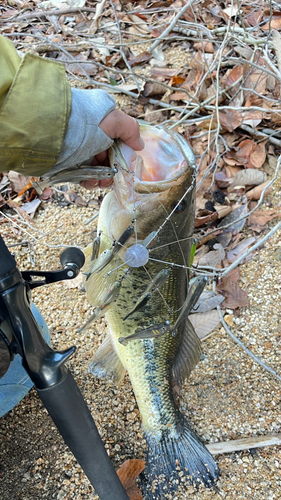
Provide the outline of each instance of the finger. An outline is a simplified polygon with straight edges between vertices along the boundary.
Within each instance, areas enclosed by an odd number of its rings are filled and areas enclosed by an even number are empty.
[[[95,156],[95,158],[97,161],[98,162],[93,164],[95,165],[100,164],[103,164],[107,158],[108,156],[108,152],[106,151],[102,151],[104,152],[101,152]]]
[[[127,115],[123,112],[115,109],[104,118],[101,122],[99,126],[107,135],[113,139],[118,138],[133,149],[139,151],[144,148],[144,143],[140,136],[140,132],[139,125],[136,119],[132,117]]]
[[[121,125],[119,133],[119,138],[127,145],[138,152],[144,148],[144,144],[143,140],[140,135],[140,130],[139,125],[136,119],[122,112],[121,121]]]
[[[81,186],[88,190],[92,190],[98,187],[99,187],[99,181],[95,179],[90,179],[88,180],[82,181],[79,183],[80,185]]]
[[[113,184],[113,179],[111,178],[109,179],[104,179],[99,182],[99,187],[102,188],[106,188]]]

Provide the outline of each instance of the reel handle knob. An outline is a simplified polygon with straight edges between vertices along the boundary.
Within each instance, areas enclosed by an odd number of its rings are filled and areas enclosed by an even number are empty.
[[[83,252],[79,249],[75,247],[69,247],[64,250],[60,256],[60,260],[61,264],[64,268],[73,265],[73,264],[80,269],[82,268],[85,262],[85,257]]]

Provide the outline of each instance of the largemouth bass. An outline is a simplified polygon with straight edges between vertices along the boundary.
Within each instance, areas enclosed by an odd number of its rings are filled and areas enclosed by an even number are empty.
[[[198,362],[201,354],[200,342],[188,318],[183,314],[184,321],[177,323],[187,296],[189,276],[188,270],[194,224],[195,162],[193,152],[182,136],[155,127],[141,126],[141,135],[145,143],[145,149],[137,154],[127,146],[120,142],[112,148],[110,155],[111,166],[118,169],[114,179],[114,188],[103,200],[100,212],[98,226],[99,250],[95,252],[96,259],[91,260],[92,246],[86,248],[85,287],[89,302],[97,308],[103,307],[104,298],[116,282],[121,283],[118,295],[107,308],[105,315],[110,332],[91,362],[90,371],[97,376],[112,377],[119,384],[127,369],[139,408],[147,444],[144,490],[144,499],[164,499],[166,494],[175,491],[177,483],[183,481],[211,486],[219,476],[217,464],[177,408],[173,396],[173,386],[184,381]],[[127,240],[123,247],[114,252],[116,241],[127,232]],[[175,331],[169,331],[169,323],[178,325]],[[126,230],[133,225],[134,233]],[[137,253],[144,248],[142,257]]]

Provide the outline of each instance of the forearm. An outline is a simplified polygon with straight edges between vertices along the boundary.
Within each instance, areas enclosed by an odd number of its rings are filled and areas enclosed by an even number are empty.
[[[0,35],[0,159],[0,171],[13,170],[29,175],[39,176],[45,174],[51,170],[58,171],[89,160],[101,151],[108,149],[113,142],[102,130],[99,126],[100,122],[115,108],[115,100],[103,90],[83,90],[71,89],[65,78],[64,65],[26,53],[22,60],[9,40]]]
[[[101,152],[106,150],[112,145],[113,141],[99,126],[100,122],[115,108],[115,100],[108,93],[103,90],[82,90],[72,89],[72,101],[71,112],[66,135],[64,139],[60,155],[56,164],[49,173],[54,173],[64,169],[81,163],[90,164],[94,156]]]

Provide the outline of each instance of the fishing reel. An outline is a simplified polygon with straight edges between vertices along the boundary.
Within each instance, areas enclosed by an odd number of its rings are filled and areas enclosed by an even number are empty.
[[[56,282],[75,278],[84,264],[85,258],[83,252],[79,249],[74,247],[70,247],[65,249],[60,256],[60,261],[63,269],[55,271],[24,271],[21,273],[23,281],[27,289],[27,296],[30,303],[30,289]],[[0,294],[0,379],[4,376],[8,369],[16,354],[22,354],[19,344],[15,339],[14,335],[9,325],[8,316],[9,313],[6,311],[1,299],[1,291]],[[15,314],[18,304],[13,304]],[[40,279],[33,279],[35,278],[42,278]]]

